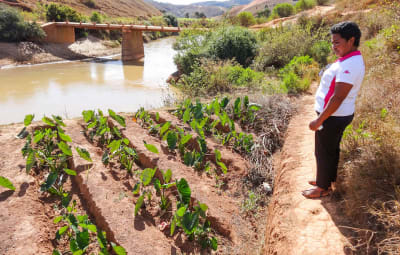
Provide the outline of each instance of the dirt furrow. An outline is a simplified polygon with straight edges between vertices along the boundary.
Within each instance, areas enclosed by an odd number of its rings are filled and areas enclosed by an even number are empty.
[[[155,222],[147,218],[140,216],[134,216],[134,199],[132,194],[133,184],[133,179],[118,171],[127,171],[125,170],[107,169],[102,163],[101,158],[103,151],[90,143],[81,132],[82,128],[80,126],[67,123],[66,133],[70,135],[73,140],[71,144],[87,149],[90,153],[94,164],[87,170],[83,170],[88,164],[80,159],[74,161],[76,169],[81,169],[77,178],[77,182],[86,201],[89,205],[89,209],[96,219],[96,224],[107,232],[109,238],[125,248],[129,254],[165,254],[165,252],[176,248],[174,244],[157,227]]]

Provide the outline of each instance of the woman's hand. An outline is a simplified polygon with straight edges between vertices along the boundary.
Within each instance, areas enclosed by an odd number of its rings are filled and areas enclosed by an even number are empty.
[[[309,124],[309,129],[313,131],[317,131],[320,126],[322,125],[322,122],[318,119],[316,119],[312,121]]]

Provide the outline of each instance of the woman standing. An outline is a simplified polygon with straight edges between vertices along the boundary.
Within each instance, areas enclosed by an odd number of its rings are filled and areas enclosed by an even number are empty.
[[[350,124],[354,116],[355,104],[356,98],[364,77],[365,71],[365,66],[360,51],[357,50],[360,42],[361,32],[356,23],[352,22],[341,22],[331,27],[331,33],[332,47],[334,52],[339,58],[336,62],[330,65],[323,74],[321,80],[319,87],[316,93],[315,107],[318,117],[309,124],[309,128],[315,132],[315,152],[317,167],[316,181],[309,181],[309,183],[315,187],[311,189],[303,191],[302,194],[308,198],[317,198],[329,195],[330,191],[331,183],[336,181],[340,149],[340,142],[346,126]]]

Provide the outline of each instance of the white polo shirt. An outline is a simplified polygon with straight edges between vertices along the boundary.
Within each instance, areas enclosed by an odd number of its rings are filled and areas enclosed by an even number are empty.
[[[335,85],[337,82],[341,82],[351,84],[353,86],[349,93],[337,110],[331,116],[345,116],[352,115],[355,110],[355,103],[358,92],[360,89],[365,73],[365,66],[360,51],[355,51],[347,55],[338,59],[335,63],[331,64],[323,74],[316,95],[315,106],[315,110],[321,113],[334,93]]]

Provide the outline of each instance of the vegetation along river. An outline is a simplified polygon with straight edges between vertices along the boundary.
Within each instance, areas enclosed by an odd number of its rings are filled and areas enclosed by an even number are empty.
[[[59,115],[68,118],[80,116],[83,110],[94,109],[101,109],[105,111],[112,109],[117,112],[134,112],[141,106],[148,107],[161,107],[169,92],[166,80],[176,69],[173,59],[175,52],[172,48],[174,38],[170,37],[145,44],[145,54],[144,63],[130,64],[124,65],[120,59],[106,58],[99,60],[80,61],[17,67],[0,70],[0,124],[5,124],[23,121],[25,114],[35,114],[35,119],[39,119],[44,116]]]

